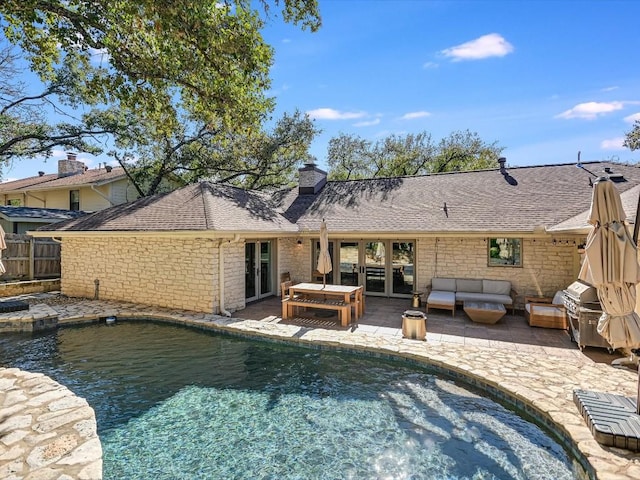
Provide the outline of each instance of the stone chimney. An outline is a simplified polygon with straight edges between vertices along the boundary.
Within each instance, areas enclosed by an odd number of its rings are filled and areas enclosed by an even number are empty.
[[[67,155],[67,159],[61,160],[58,161],[58,177],[65,177],[77,174],[83,173],[85,170],[85,165],[83,162],[76,160],[76,154],[68,151]]]
[[[299,194],[303,195],[308,194],[316,194],[323,188],[327,181],[327,173],[316,166],[314,162],[308,162],[304,166],[298,170],[299,174]]]

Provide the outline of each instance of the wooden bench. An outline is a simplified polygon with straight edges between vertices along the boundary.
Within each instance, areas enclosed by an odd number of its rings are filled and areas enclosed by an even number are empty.
[[[341,326],[345,327],[349,325],[351,321],[351,304],[340,301],[323,300],[318,298],[289,298],[282,301],[282,318],[287,319],[290,317],[291,309],[296,306],[301,307],[321,309],[334,310],[338,310]]]

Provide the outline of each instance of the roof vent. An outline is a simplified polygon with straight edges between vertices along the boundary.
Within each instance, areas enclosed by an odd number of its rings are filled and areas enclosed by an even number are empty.
[[[112,166],[108,165],[106,165],[105,168],[107,172],[111,172],[113,168]]]
[[[604,167],[604,172],[609,179],[613,182],[616,183],[620,183],[625,182],[627,181],[622,174],[618,173],[614,173],[611,167]]]
[[[499,165],[500,167],[500,171],[503,172],[505,170],[506,158],[504,157],[500,157],[498,160]]]
[[[38,171],[38,173],[39,177],[43,177],[45,174],[45,172],[43,171]]]

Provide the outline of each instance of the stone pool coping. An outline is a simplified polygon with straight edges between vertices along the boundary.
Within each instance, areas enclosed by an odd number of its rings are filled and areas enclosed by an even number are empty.
[[[281,324],[276,317],[270,320],[250,320],[116,302],[84,300],[67,305],[31,305],[30,314],[42,316],[54,309],[58,316],[58,325],[71,325],[98,321],[110,316],[132,319],[147,319],[228,333],[320,348],[329,348],[404,359],[429,365],[450,376],[458,378],[483,389],[496,398],[517,407],[551,429],[554,435],[580,458],[590,477],[605,480],[640,479],[640,453],[602,446],[596,442],[573,401],[573,389],[609,392],[635,398],[638,378],[635,372],[597,363],[587,364],[565,358],[528,356],[497,348],[447,343],[429,343],[358,331],[330,330]],[[87,460],[84,478],[100,480],[93,469],[100,459]],[[57,435],[71,435],[73,428],[70,421],[56,430]],[[0,404],[0,433],[5,422],[1,415],[5,408]],[[0,434],[0,462],[3,458],[2,448],[4,435]],[[27,458],[23,458],[25,467],[35,474]],[[12,315],[0,314],[0,323]],[[63,462],[72,451],[60,458]],[[15,479],[28,477],[19,474]],[[92,420],[95,427],[95,417],[92,412]]]

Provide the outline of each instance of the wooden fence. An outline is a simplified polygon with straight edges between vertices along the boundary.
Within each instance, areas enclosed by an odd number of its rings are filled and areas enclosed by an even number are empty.
[[[61,270],[60,263],[60,244],[52,239],[42,238],[35,238],[29,235],[7,233],[5,237],[6,249],[2,251],[2,262],[6,270],[0,277],[0,281],[43,279],[60,277]]]

